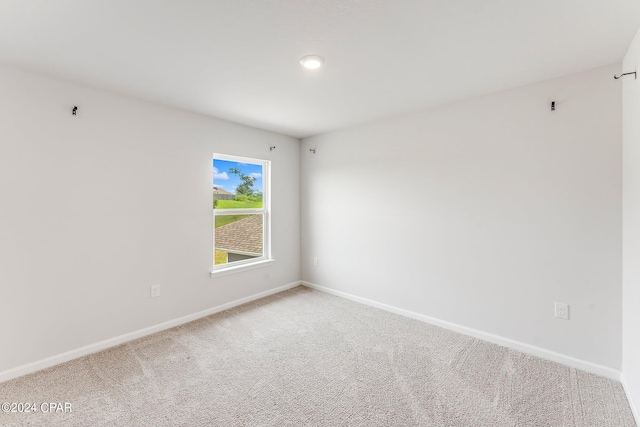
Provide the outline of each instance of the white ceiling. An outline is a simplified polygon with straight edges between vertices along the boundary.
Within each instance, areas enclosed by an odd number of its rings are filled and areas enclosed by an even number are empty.
[[[0,0],[0,63],[57,76],[125,94],[298,137],[303,137],[600,66],[620,62],[640,23],[640,0],[97,0]],[[323,55],[326,64],[321,70],[309,71],[300,68],[298,60],[307,53]]]

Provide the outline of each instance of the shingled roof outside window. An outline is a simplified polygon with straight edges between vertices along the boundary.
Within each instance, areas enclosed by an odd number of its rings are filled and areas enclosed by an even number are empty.
[[[221,251],[256,256],[263,256],[263,215],[259,214],[254,214],[242,219],[217,228],[215,232],[215,249]]]

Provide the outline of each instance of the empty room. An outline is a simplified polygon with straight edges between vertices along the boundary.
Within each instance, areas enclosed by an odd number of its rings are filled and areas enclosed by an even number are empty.
[[[0,426],[236,426],[631,427],[640,425],[640,79],[640,3],[636,0],[377,0],[0,0]]]

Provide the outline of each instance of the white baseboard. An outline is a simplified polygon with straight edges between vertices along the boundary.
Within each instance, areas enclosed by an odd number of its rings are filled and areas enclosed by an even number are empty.
[[[377,308],[407,317],[470,336],[502,346],[506,347],[585,371],[618,381],[621,379],[621,374],[618,370],[572,357],[514,340],[467,327],[406,310],[382,303],[328,288],[305,281],[301,281],[302,285],[327,293]]]
[[[92,344],[1,372],[0,373],[0,382],[6,381],[115,346],[130,341],[177,326],[262,298],[293,288],[301,284],[307,287],[397,314],[457,332],[546,359],[622,382],[637,423],[640,427],[640,419],[638,411],[630,397],[624,378],[618,370],[578,359],[524,343],[438,319],[332,289],[304,281],[297,281],[270,290],[259,293],[179,318]]]
[[[621,373],[620,380],[624,389],[627,399],[632,411],[636,424],[636,425],[640,426],[640,413],[631,395],[629,387],[626,381],[624,373]]]
[[[14,368],[0,372],[0,383],[62,363],[87,355],[158,332],[178,326],[261,298],[262,298],[299,286],[301,283],[297,281],[273,289],[252,295],[202,311],[122,335],[95,343]]]

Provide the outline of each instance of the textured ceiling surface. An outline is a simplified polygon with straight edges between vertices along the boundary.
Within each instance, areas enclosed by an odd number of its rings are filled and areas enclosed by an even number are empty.
[[[628,0],[237,0],[0,0],[0,64],[13,66],[184,109],[298,137],[304,137],[621,61],[640,23],[640,1]],[[310,72],[300,67],[298,60],[308,53],[325,57],[325,67]]]

